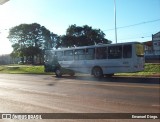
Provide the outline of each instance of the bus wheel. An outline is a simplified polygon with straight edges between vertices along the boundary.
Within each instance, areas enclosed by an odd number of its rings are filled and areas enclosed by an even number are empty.
[[[103,72],[101,68],[99,67],[94,67],[92,71],[92,75],[93,73],[94,77],[99,78],[103,77]]]
[[[55,71],[56,77],[61,77],[62,76],[62,72],[60,68],[57,68]]]

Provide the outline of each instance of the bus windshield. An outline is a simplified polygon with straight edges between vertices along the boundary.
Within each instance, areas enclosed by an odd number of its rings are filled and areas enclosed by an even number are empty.
[[[144,55],[144,48],[142,44],[136,44],[136,55],[139,57],[143,57]]]

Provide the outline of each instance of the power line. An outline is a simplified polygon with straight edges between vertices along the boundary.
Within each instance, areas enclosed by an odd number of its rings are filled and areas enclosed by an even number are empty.
[[[133,39],[131,40],[136,39],[142,39],[147,38],[152,36],[147,35],[149,36],[136,37],[128,38],[124,39],[123,37],[123,39],[119,39],[120,41],[129,40]]]
[[[120,29],[129,27],[136,26],[140,25],[154,22],[159,21],[160,21],[160,19],[155,19],[157,20],[153,20],[139,23],[125,26],[117,27],[117,29]],[[102,30],[105,31],[110,31],[115,29],[113,27],[112,29]]]

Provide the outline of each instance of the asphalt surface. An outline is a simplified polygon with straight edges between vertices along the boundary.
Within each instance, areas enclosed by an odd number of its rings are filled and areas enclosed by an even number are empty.
[[[92,77],[87,75],[77,76],[76,77],[64,76],[61,78],[57,78],[52,75],[31,75],[9,74],[0,74],[0,113],[160,113],[160,84],[158,78],[132,78],[118,77],[110,78],[96,79]],[[123,120],[105,119],[87,120],[81,119],[75,120],[63,120],[63,116],[62,119],[54,120],[55,121],[82,121],[94,121],[98,122],[105,121],[125,121]],[[54,121],[52,120],[33,120],[36,121]],[[140,121],[152,121],[150,120],[142,119]],[[133,119],[131,120],[124,120],[127,121],[138,121]],[[0,121],[10,121],[0,119]],[[152,120],[153,121],[159,121],[157,120]],[[29,121],[28,119],[24,121]]]

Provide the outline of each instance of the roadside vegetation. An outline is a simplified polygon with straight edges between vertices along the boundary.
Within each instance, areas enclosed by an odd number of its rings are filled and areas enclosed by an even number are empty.
[[[43,66],[39,66],[25,65],[1,65],[0,68],[0,73],[4,73],[15,74],[45,74],[44,71],[44,70]]]
[[[44,66],[40,65],[42,66],[26,65],[0,65],[0,73],[18,74],[54,74],[52,73],[45,73],[44,70]],[[160,64],[152,64],[146,63],[145,66],[145,70],[141,72],[131,73],[120,73],[114,74],[117,76],[143,76],[147,77],[152,76],[160,77]]]
[[[118,73],[115,75],[122,76],[143,76],[147,77],[154,76],[152,77],[156,76],[154,77],[160,77],[160,64],[156,63],[146,63],[145,65],[145,69],[143,71],[134,73]]]

